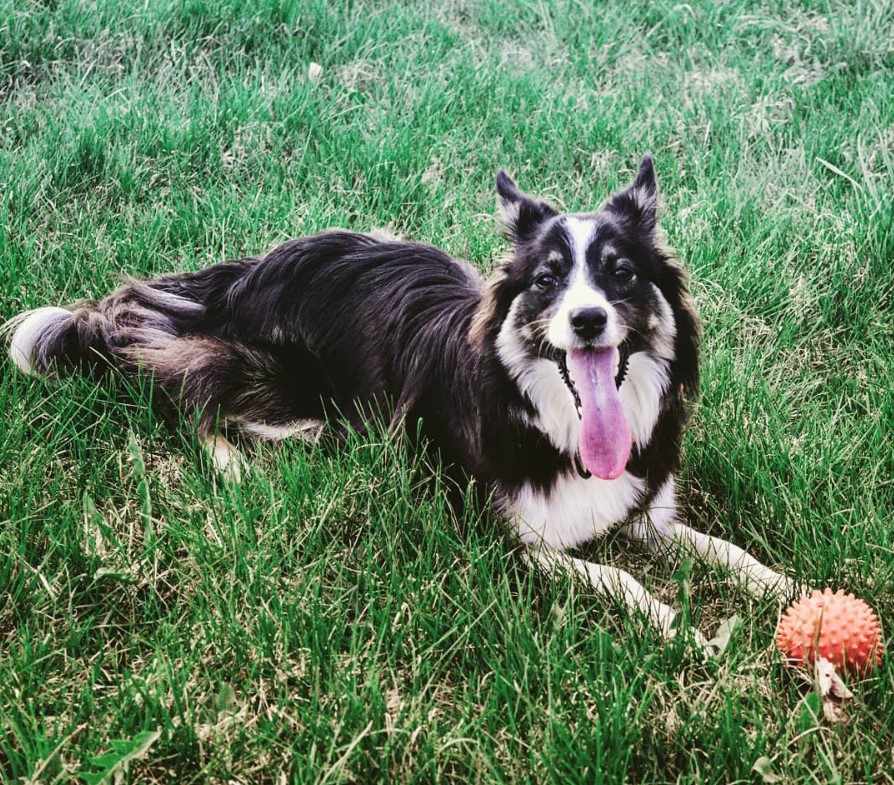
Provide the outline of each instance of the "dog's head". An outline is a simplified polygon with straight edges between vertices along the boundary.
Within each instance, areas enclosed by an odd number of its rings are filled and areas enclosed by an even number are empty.
[[[497,176],[497,191],[507,237],[513,246],[513,256],[493,281],[472,328],[472,341],[492,341],[500,360],[524,389],[532,367],[543,367],[542,359],[552,363],[572,393],[561,405],[576,405],[580,415],[580,456],[586,468],[599,477],[612,478],[621,474],[629,456],[632,439],[629,422],[619,392],[630,355],[645,351],[670,368],[666,388],[693,384],[696,364],[696,327],[682,271],[663,243],[657,222],[658,192],[651,158],[646,156],[633,183],[592,213],[561,214],[549,204],[522,193],[502,169]]]

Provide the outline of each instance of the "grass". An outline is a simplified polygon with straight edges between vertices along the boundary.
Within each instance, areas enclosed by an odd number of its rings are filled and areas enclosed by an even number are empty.
[[[379,2],[0,0],[0,315],[107,293],[119,277],[195,268],[330,226],[388,226],[491,269],[503,249],[493,218],[493,172],[505,165],[522,185],[572,210],[590,208],[630,178],[642,152],[654,154],[666,205],[665,228],[690,269],[705,331],[702,395],[687,436],[680,495],[692,524],[732,540],[815,586],[844,587],[871,601],[888,629],[894,622],[894,446],[894,57],[892,5],[881,0],[694,0],[689,3],[606,0]],[[240,488],[221,485],[188,434],[163,428],[147,408],[148,387],[66,380],[55,387],[14,375],[8,362],[0,376],[0,779],[12,782],[424,783],[757,782],[876,783],[894,780],[894,668],[888,663],[855,689],[848,726],[831,726],[817,718],[815,701],[779,663],[771,645],[778,608],[745,596],[730,580],[695,565],[669,568],[610,539],[596,548],[600,557],[628,566],[670,602],[688,604],[704,630],[736,611],[744,619],[723,657],[703,663],[683,642],[663,643],[644,623],[566,580],[548,581],[524,568],[497,519],[473,508],[457,521],[427,467],[380,434],[354,440],[338,455],[283,446],[256,450],[256,471]],[[324,67],[318,81],[307,78],[312,61]]]

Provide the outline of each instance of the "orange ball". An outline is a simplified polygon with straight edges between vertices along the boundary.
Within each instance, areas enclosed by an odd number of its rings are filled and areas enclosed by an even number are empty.
[[[846,668],[857,673],[865,673],[881,663],[883,648],[881,629],[877,615],[864,601],[842,591],[833,592],[828,588],[823,591],[816,590],[792,604],[782,616],[776,631],[776,641],[781,652],[793,665],[812,664],[818,656],[825,658],[837,668]]]

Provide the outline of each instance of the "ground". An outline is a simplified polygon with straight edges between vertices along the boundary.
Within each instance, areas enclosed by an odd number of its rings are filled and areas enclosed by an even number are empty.
[[[688,267],[705,328],[701,393],[685,443],[680,500],[691,524],[728,538],[810,585],[846,588],[871,602],[889,630],[894,618],[894,446],[894,37],[894,6],[884,0],[580,1],[443,0],[432,2],[0,0],[0,321],[26,308],[103,295],[123,276],[193,269],[328,227],[386,227],[492,269],[505,249],[494,219],[493,173],[502,165],[525,187],[572,211],[589,209],[631,178],[642,154],[653,154],[665,204],[665,229]],[[728,578],[687,562],[668,567],[609,538],[595,553],[627,567],[709,632],[734,612],[743,620],[722,656],[704,662],[683,639],[667,644],[640,620],[568,580],[549,581],[525,568],[495,517],[474,508],[457,521],[428,469],[383,435],[358,438],[338,455],[286,445],[256,450],[253,474],[239,487],[226,487],[202,458],[188,427],[172,432],[147,409],[148,382],[66,380],[54,387],[13,373],[7,362],[0,377],[0,779],[15,782],[425,783],[891,782],[894,777],[894,669],[888,664],[854,690],[847,726],[819,720],[814,696],[780,664],[771,644],[779,606],[749,598]]]

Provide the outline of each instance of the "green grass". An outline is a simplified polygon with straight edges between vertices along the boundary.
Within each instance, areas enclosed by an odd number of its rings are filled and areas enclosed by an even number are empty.
[[[665,228],[689,267],[705,327],[702,393],[687,437],[680,495],[692,524],[734,541],[812,585],[842,587],[866,598],[894,627],[894,42],[894,7],[884,0],[525,1],[356,2],[0,0],[0,320],[29,307],[103,295],[120,277],[192,269],[331,226],[387,226],[490,269],[504,249],[493,219],[493,173],[505,165],[522,185],[572,210],[587,209],[629,180],[642,153],[653,153],[666,203]],[[664,643],[645,623],[568,580],[549,581],[525,568],[495,516],[473,508],[457,521],[427,467],[381,435],[355,440],[341,453],[264,446],[252,456],[257,471],[240,487],[222,486],[188,434],[165,429],[145,406],[149,389],[66,380],[55,387],[19,376],[5,362],[0,382],[0,780],[15,782],[97,782],[118,758],[131,782],[349,783],[761,782],[752,766],[765,756],[781,782],[878,783],[894,779],[894,668],[856,685],[848,726],[829,726],[812,714],[813,699],[779,663],[771,642],[778,609],[699,565],[678,571],[610,539],[596,548],[599,557],[627,566],[668,601],[687,604],[704,630],[736,611],[744,620],[723,657],[703,663],[683,642]],[[306,77],[311,61],[325,69],[317,83]]]

